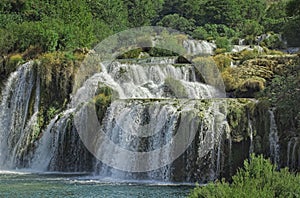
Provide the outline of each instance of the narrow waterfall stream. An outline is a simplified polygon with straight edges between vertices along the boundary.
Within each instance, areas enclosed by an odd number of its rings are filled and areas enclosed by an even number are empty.
[[[16,72],[12,73],[6,84],[6,86],[2,93],[2,101],[0,107],[0,169],[8,169],[20,166],[21,167],[26,166],[30,159],[28,153],[33,143],[32,139],[35,137],[35,127],[37,127],[37,116],[39,107],[40,87],[40,81],[36,76],[32,67],[34,62],[28,62],[19,68]],[[29,100],[33,97],[33,102]]]
[[[278,131],[275,119],[274,110],[272,109],[269,110],[270,118],[270,130],[269,137],[270,149],[270,153],[272,161],[278,165],[279,165],[280,161],[280,149],[279,142]]]

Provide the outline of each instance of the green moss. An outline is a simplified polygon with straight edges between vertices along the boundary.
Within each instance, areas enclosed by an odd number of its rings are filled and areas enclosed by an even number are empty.
[[[223,69],[230,67],[232,60],[229,55],[224,54],[220,54],[213,57],[213,58],[216,63],[216,64],[218,67],[218,68],[221,72],[225,70]]]
[[[180,80],[177,80],[171,77],[167,77],[165,80],[165,85],[168,89],[168,90],[171,94],[172,95],[176,97],[177,98],[188,98],[188,93],[187,93],[185,88],[182,84]]]
[[[135,49],[128,51],[117,57],[119,59],[131,59],[138,58],[141,52],[142,52],[144,51],[140,48],[136,48],[138,49]]]
[[[249,126],[249,120],[252,114],[250,109],[251,109],[254,103],[254,101],[247,99],[232,99],[227,101],[227,120],[229,124],[229,126],[231,130],[231,136],[233,141],[236,142],[241,142],[241,141],[249,139],[249,134],[250,131]]]
[[[19,65],[23,63],[24,63],[24,62],[23,58],[21,54],[15,54],[10,56],[6,65],[6,73],[8,73],[8,74],[15,70],[17,67]]]
[[[99,83],[98,86],[98,88],[96,92],[96,95],[93,99],[93,103],[94,102],[98,118],[99,121],[102,122],[102,118],[103,120],[105,114],[108,107],[112,101],[113,98],[118,97],[116,92],[114,90],[107,86],[103,84]]]
[[[70,100],[70,95],[72,91],[74,83],[74,77],[78,67],[80,63],[80,61],[76,59],[76,55],[69,52],[54,52],[41,55],[38,60],[34,64],[34,68],[41,82],[41,95],[39,117],[39,125],[41,128],[45,127],[54,116],[58,113],[64,110],[67,104]]]
[[[226,89],[226,91],[230,92],[234,92],[236,97],[249,97],[254,98],[260,92],[265,89],[265,87],[275,74],[272,72],[277,70],[277,62],[264,58],[254,59],[248,60],[243,62],[243,64],[233,68],[229,67],[225,69],[222,73],[222,75]]]

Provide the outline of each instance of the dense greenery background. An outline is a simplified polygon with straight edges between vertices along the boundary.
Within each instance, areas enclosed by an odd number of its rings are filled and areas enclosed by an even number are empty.
[[[5,54],[13,52],[23,52],[29,48],[33,48],[38,52],[43,52],[59,50],[70,50],[79,47],[92,47],[97,43],[107,36],[125,29],[129,27],[135,27],[147,25],[157,25],[168,26],[190,34],[197,39],[215,40],[219,37],[229,37],[231,42],[237,42],[237,38],[245,38],[248,44],[252,44],[257,42],[256,36],[269,32],[278,33],[282,33],[290,46],[300,46],[300,6],[298,0],[249,0],[245,1],[235,0],[122,0],[66,0],[62,1],[56,0],[1,0],[0,5],[0,53]],[[276,42],[269,41],[266,45],[277,47]]]

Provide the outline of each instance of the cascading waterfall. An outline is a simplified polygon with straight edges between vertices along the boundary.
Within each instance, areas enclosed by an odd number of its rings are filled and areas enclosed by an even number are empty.
[[[102,64],[102,72],[96,74],[86,80],[73,96],[68,110],[57,115],[42,132],[38,141],[35,142],[38,129],[38,115],[40,99],[40,79],[36,74],[32,62],[22,65],[16,72],[12,73],[2,93],[2,100],[0,108],[0,138],[1,169],[28,168],[40,171],[94,172],[95,176],[119,179],[140,179],[166,181],[204,181],[213,180],[226,173],[224,167],[231,172],[232,157],[232,139],[229,125],[226,118],[226,102],[217,98],[222,97],[217,89],[209,85],[198,82],[198,74],[192,65],[173,65],[169,59],[160,64],[156,58],[150,62],[140,63],[127,61],[127,63],[115,62]],[[190,146],[173,164],[158,166],[159,162],[171,160],[172,156],[172,150],[176,149],[176,145],[172,145],[166,150],[157,155],[142,159],[144,164],[159,167],[150,171],[137,173],[118,170],[95,159],[84,145],[78,133],[79,129],[83,131],[88,128],[89,120],[84,115],[83,107],[92,102],[100,86],[108,86],[115,92],[113,101],[107,108],[101,117],[99,129],[115,144],[124,149],[135,152],[147,152],[155,150],[171,142],[174,136],[182,130],[189,131],[196,131],[195,141]],[[139,158],[127,158],[110,148],[103,148],[99,143],[96,153],[113,162],[127,168],[141,166]],[[270,118],[270,131],[269,136],[271,159],[279,165],[279,153],[278,132],[274,116],[274,109],[269,110]],[[296,169],[299,164],[299,141],[291,140],[288,145],[288,165]],[[250,138],[250,152],[253,152],[253,132],[251,119],[248,114],[248,134]],[[83,113],[79,126],[74,123],[74,116],[78,113]],[[187,123],[187,128],[180,129],[182,123]],[[93,142],[99,141],[96,135]]]
[[[280,156],[279,158],[280,152],[279,139],[278,135],[278,131],[275,119],[274,113],[274,109],[270,109],[269,111],[270,117],[270,129],[269,138],[270,150],[270,154],[272,161],[278,165],[279,165],[280,161]]]
[[[183,40],[183,45],[189,55],[197,55],[201,54],[202,55],[204,54],[209,55],[213,55],[214,53],[215,48],[216,50],[216,45],[212,43],[206,42],[208,41],[191,40],[185,40],[184,42]]]
[[[68,156],[64,156],[64,146],[67,142],[64,141],[66,137],[69,125],[69,119],[72,112],[73,114],[73,108],[65,112],[61,115],[57,115],[54,119],[50,121],[50,123],[45,131],[43,136],[40,141],[40,146],[37,150],[34,158],[32,161],[31,167],[36,170],[44,171],[48,170],[53,171],[57,171],[62,166],[58,163],[63,163],[63,158]],[[68,142],[74,143],[74,136],[77,134],[71,134],[68,138]],[[66,170],[71,167],[64,167],[65,171]],[[76,150],[73,151],[76,153]],[[76,149],[76,147],[73,148]]]
[[[65,164],[62,158],[64,152],[61,146],[67,143],[62,140],[70,129],[70,122],[73,114],[81,110],[76,107],[92,100],[100,83],[110,87],[117,92],[120,99],[113,101],[106,111],[101,123],[101,129],[110,140],[124,149],[140,152],[147,152],[161,147],[170,141],[178,129],[180,120],[189,119],[184,116],[186,112],[192,112],[201,115],[199,109],[204,108],[202,103],[197,101],[181,104],[180,100],[173,99],[183,97],[194,99],[207,99],[220,97],[220,92],[211,86],[196,81],[196,73],[192,65],[176,66],[169,64],[158,64],[154,63],[146,64],[114,62],[110,64],[102,64],[102,72],[94,75],[88,79],[72,98],[70,109],[53,119],[44,132],[32,163],[32,168],[40,170],[50,170],[69,171],[62,168]],[[210,101],[208,107],[202,111],[203,117],[199,116],[199,120],[195,126],[197,131],[202,138],[197,154],[199,162],[206,159],[208,153],[210,162],[206,165],[208,176],[203,176],[212,179],[217,178],[222,168],[221,157],[221,151],[222,135],[228,131],[228,124],[226,120],[226,114],[220,110],[225,108],[222,101]],[[95,161],[94,168],[95,175],[118,179],[147,179],[165,181],[171,181],[176,168],[169,165],[144,173],[133,173],[120,171],[106,165],[99,161]],[[125,167],[139,167],[140,159],[126,159],[121,155],[106,148],[99,147],[97,153]],[[171,149],[158,155],[144,160],[149,164],[154,165],[162,160],[168,160],[171,156]],[[85,129],[89,123],[87,118],[83,115],[79,128]],[[78,171],[82,165],[79,165],[70,170]],[[79,153],[79,159],[87,154]],[[191,165],[185,163],[185,167]]]
[[[24,167],[28,163],[30,159],[29,157],[30,147],[33,147],[33,139],[35,136],[37,125],[37,117],[40,93],[40,84],[39,79],[35,74],[33,67],[33,62],[29,62],[19,67],[21,68],[11,74],[2,93],[2,101],[0,107],[0,167],[3,169],[7,169],[14,168],[19,166]],[[32,108],[30,101],[34,101]]]

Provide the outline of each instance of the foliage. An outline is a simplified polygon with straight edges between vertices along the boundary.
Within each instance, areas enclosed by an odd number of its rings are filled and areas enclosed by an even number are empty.
[[[252,35],[256,36],[261,34],[263,32],[263,28],[257,21],[253,20],[246,20],[243,24],[241,28],[240,27],[243,38],[244,37],[248,35]]]
[[[226,37],[230,39],[240,37],[247,38],[249,44],[254,44],[255,37],[263,33],[270,31],[277,33],[284,33],[284,37],[288,42],[288,44],[293,46],[300,45],[299,37],[299,4],[297,0],[291,0],[287,1],[281,0],[275,2],[267,0],[258,1],[254,0],[243,1],[235,0],[226,0],[222,1],[216,0],[190,0],[186,1],[178,0],[86,0],[60,1],[18,0],[12,1],[8,0],[4,0],[0,2],[0,53],[5,54],[16,52],[23,52],[32,46],[43,50],[38,53],[67,50],[72,50],[79,47],[92,47],[105,38],[110,35],[128,28],[149,25],[160,25],[169,27],[191,34],[195,39],[214,40],[220,37]],[[277,44],[273,45],[270,45],[277,49]]]
[[[211,183],[205,186],[201,187],[196,187],[190,195],[190,197],[230,197],[296,197],[300,195],[300,189],[299,184],[300,180],[300,176],[289,172],[288,169],[283,169],[279,171],[276,171],[276,166],[271,164],[269,160],[264,159],[261,155],[256,157],[252,153],[250,160],[244,160],[244,168],[239,170],[237,174],[232,178],[233,182],[230,184],[224,180],[214,183],[216,184]]]
[[[41,80],[41,95],[40,108],[39,115],[40,121],[39,125],[42,127],[48,124],[54,114],[61,112],[66,106],[66,105],[70,100],[70,94],[71,94],[74,82],[74,76],[77,70],[78,64],[79,64],[75,58],[79,55],[75,55],[67,53],[57,52],[42,54],[39,58],[40,61],[35,63],[35,69],[37,73]]]
[[[103,84],[99,83],[98,86],[96,93],[96,95],[93,100],[94,100],[96,110],[99,121],[101,122],[104,117],[104,116],[109,104],[111,103],[112,99],[112,97],[114,97],[116,93],[109,87]]]
[[[267,37],[267,38],[262,41],[261,45],[267,47],[269,49],[281,49],[285,47],[285,46],[279,35],[275,34],[272,34]]]
[[[177,14],[171,14],[173,15],[168,15],[163,18],[162,20],[157,23],[157,25],[161,26],[168,27],[181,31],[187,33],[193,29],[194,27],[194,20],[189,20]]]
[[[258,51],[254,49],[255,50],[243,50],[240,54],[241,57],[240,58],[241,62],[243,62],[250,59],[256,58],[258,55]]]
[[[120,31],[125,29],[128,25],[128,14],[123,1],[121,0],[113,0],[115,1],[107,0],[88,0],[88,4],[91,10],[93,17],[95,23],[102,24],[99,26],[104,26],[106,25],[111,29],[114,31]],[[105,32],[97,32],[97,34],[103,33]],[[99,29],[97,24],[95,28]]]
[[[300,16],[293,18],[284,26],[284,30],[283,35],[284,37],[287,41],[290,47],[291,46],[300,46]]]
[[[287,69],[280,75],[275,75],[270,84],[264,91],[262,96],[267,97],[271,103],[275,106],[278,112],[280,112],[279,118],[281,119],[281,124],[285,130],[295,130],[299,129],[300,112],[298,108],[294,108],[299,105],[300,97],[300,77],[299,79],[300,73],[300,68],[298,64],[296,65],[289,65]]]
[[[216,43],[217,48],[225,49],[226,52],[230,52],[232,50],[232,46],[230,41],[225,37],[219,37],[217,38],[215,43]]]
[[[225,70],[223,69],[230,67],[232,60],[228,55],[222,54],[220,54],[213,57],[213,58],[216,63],[216,64],[218,67],[218,68],[221,72]]]
[[[272,31],[276,33],[280,33],[283,31],[283,27],[286,22],[286,19],[285,19],[287,15],[285,9],[284,9],[286,6],[286,1],[280,1],[275,3],[274,3],[269,6],[266,11],[266,14],[263,21],[262,20],[262,25],[263,25],[266,31]]]
[[[11,56],[10,55],[9,59],[6,69],[10,71],[14,71],[14,70],[18,64],[23,63],[24,61],[21,54],[16,54]]]
[[[158,16],[159,11],[161,10],[164,2],[164,0],[125,0],[124,3],[127,9],[128,13],[128,20],[131,27],[137,27],[145,25],[151,25],[151,22],[156,22],[156,19]]]
[[[194,38],[208,40],[215,39],[219,37],[226,37],[231,38],[237,35],[237,33],[233,29],[228,27],[228,26],[221,24],[205,24],[204,26],[198,27],[194,30],[192,34]]]

